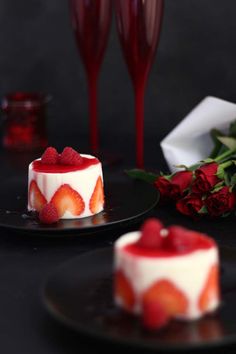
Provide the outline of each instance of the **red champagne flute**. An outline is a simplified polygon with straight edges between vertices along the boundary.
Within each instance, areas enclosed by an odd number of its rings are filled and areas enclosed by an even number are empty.
[[[86,72],[88,83],[89,99],[90,133],[90,144],[92,152],[96,153],[98,150],[98,139],[97,108],[97,87],[98,77],[107,43],[110,28],[112,13],[112,5],[111,0],[70,0],[70,4],[73,29],[74,29],[76,40],[80,53]]]
[[[143,168],[144,164],[144,97],[146,85],[151,66],[152,65],[158,42],[160,33],[163,11],[163,0],[115,0],[115,7],[118,33],[122,49],[134,88],[135,96],[136,133],[136,163],[138,168]]]

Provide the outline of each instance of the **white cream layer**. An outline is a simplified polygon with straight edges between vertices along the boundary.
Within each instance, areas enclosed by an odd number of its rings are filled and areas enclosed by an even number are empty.
[[[219,263],[219,260],[217,247],[214,246],[208,249],[197,250],[185,255],[179,255],[168,257],[149,257],[133,255],[123,250],[125,246],[138,240],[140,236],[140,232],[136,231],[124,235],[115,242],[115,257],[114,264],[115,270],[122,270],[130,282],[138,299],[153,283],[159,280],[165,279],[170,281],[187,296],[189,303],[189,308],[187,314],[182,318],[189,319],[196,319],[203,315],[198,307],[199,298],[207,279],[210,270],[212,266]],[[219,304],[219,299],[214,298],[211,302],[207,312],[211,312],[216,309]],[[137,314],[141,312],[141,305],[138,300],[133,312]],[[118,305],[122,307],[122,299],[116,297],[115,300]]]
[[[33,162],[29,165],[28,182],[28,186],[30,186],[31,181],[35,180],[40,190],[48,202],[49,202],[58,188],[64,184],[69,184],[71,188],[72,188],[78,192],[84,200],[85,206],[84,212],[80,215],[76,216],[67,211],[64,214],[61,218],[64,219],[73,219],[85,217],[93,215],[89,208],[89,202],[95,187],[97,180],[99,176],[103,179],[102,166],[100,162],[94,165],[89,166],[85,169],[69,172],[58,173],[54,173],[38,172],[33,170]],[[85,154],[81,154],[82,157],[90,158],[94,158],[94,156]],[[33,210],[30,206],[28,200],[28,210]],[[103,207],[101,206],[100,210],[98,210],[98,213],[102,211]]]

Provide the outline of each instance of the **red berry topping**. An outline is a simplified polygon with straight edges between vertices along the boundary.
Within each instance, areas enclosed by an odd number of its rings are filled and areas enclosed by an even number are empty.
[[[45,204],[45,205],[42,209],[39,214],[39,220],[44,224],[50,224],[55,223],[59,220],[59,216],[56,207],[51,203],[47,203],[49,204]]]
[[[58,153],[56,149],[52,147],[48,147],[43,154],[41,158],[41,162],[44,164],[50,165],[57,164],[58,162],[58,157],[59,157]]]
[[[82,156],[76,151],[73,148],[69,147],[65,147],[60,157],[60,164],[65,165],[70,165],[77,166],[82,164],[83,160]]]
[[[170,316],[165,309],[163,305],[161,305],[158,301],[154,300],[143,301],[142,323],[143,322],[144,327],[150,330],[158,330],[162,328],[167,325],[170,319]]]
[[[170,249],[176,251],[180,252],[184,252],[195,248],[199,240],[199,233],[195,232],[196,231],[189,230],[179,226],[174,225],[168,228],[169,233],[165,240],[165,246]]]
[[[149,218],[151,219],[146,220],[143,225],[141,229],[141,236],[137,243],[138,243],[139,246],[149,248],[157,248],[161,247],[163,240],[162,235],[161,237],[160,232],[163,228],[162,224],[159,220],[154,218]]]

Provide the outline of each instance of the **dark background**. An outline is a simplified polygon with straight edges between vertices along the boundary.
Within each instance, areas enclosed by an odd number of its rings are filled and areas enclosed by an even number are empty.
[[[162,33],[158,52],[150,78],[146,98],[146,140],[147,152],[152,155],[152,161],[159,168],[164,162],[160,155],[159,142],[205,95],[213,95],[229,100],[236,101],[234,85],[236,81],[236,0],[166,0]],[[87,142],[87,97],[85,76],[75,43],[69,20],[67,0],[0,0],[0,97],[10,91],[19,90],[42,91],[53,95],[53,100],[49,107],[48,131],[51,144],[63,145],[70,144],[71,138],[79,146]],[[85,338],[56,324],[46,312],[43,306],[41,294],[45,280],[56,267],[76,256],[92,249],[109,246],[120,234],[122,230],[116,230],[84,239],[79,237],[74,239],[52,240],[23,237],[8,230],[0,229],[0,352],[4,354],[26,353],[43,354],[105,353],[104,345],[90,338]],[[115,151],[134,151],[133,91],[121,53],[113,20],[113,27],[100,78],[100,124],[102,145]],[[176,223],[206,232],[217,237],[220,242],[231,247],[235,246],[234,222],[219,221],[193,222],[168,209],[164,210],[158,206],[154,214],[167,224]],[[10,184],[18,179],[20,174],[27,181],[26,172],[29,156],[10,155],[0,152],[0,186],[8,180]],[[231,350],[220,347],[218,353],[235,353],[235,346]],[[111,346],[110,351],[119,353],[127,348]],[[114,172],[115,179],[122,170],[123,165]],[[0,199],[4,206],[4,201],[0,193]]]
[[[228,100],[235,101],[236,61],[236,4],[235,0],[166,0],[161,38],[157,54],[150,77],[146,98],[146,139],[149,143],[148,147],[154,155],[159,142],[201,99],[210,94]],[[68,144],[71,133],[77,133],[78,139],[87,139],[88,120],[86,80],[72,31],[69,16],[67,0],[0,0],[0,96],[12,90],[33,90],[46,92],[54,96],[49,108],[48,132],[52,143],[56,139],[63,140],[63,144]],[[113,15],[113,25],[100,77],[99,94],[101,142],[103,146],[111,146],[115,136],[116,150],[122,149],[124,137],[129,143],[128,149],[133,149],[134,141],[134,122],[133,91],[120,49]]]

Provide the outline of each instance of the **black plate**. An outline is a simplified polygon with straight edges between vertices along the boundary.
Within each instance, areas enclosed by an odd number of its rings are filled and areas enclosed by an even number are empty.
[[[222,276],[222,305],[216,314],[208,316],[200,320],[189,323],[174,321],[167,327],[158,333],[152,334],[144,331],[138,320],[126,314],[114,306],[112,294],[112,269],[113,253],[111,248],[107,248],[88,253],[77,258],[60,267],[47,281],[44,291],[44,301],[48,310],[56,319],[82,334],[147,349],[168,350],[204,348],[236,343],[236,321],[232,320],[236,318],[236,251],[229,248],[221,248]]]
[[[27,199],[27,187],[24,182],[13,179],[0,186],[0,227],[12,229],[33,235],[52,236],[59,236],[70,233],[76,235],[95,232],[101,229],[120,225],[122,226],[134,221],[148,212],[157,204],[159,197],[157,190],[147,183],[129,181],[120,183],[116,182],[110,183],[105,183],[105,193],[106,201],[104,211],[94,216],[79,219],[69,220],[60,220],[58,223],[48,226],[43,225],[39,223],[34,215],[27,213],[26,207]]]

